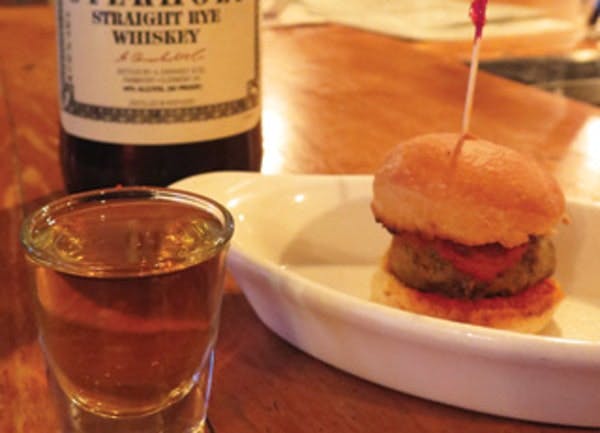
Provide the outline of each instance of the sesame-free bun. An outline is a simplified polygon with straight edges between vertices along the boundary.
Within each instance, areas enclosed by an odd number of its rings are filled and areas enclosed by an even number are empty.
[[[475,137],[467,137],[462,144],[461,150],[455,154],[455,148],[460,136],[455,133],[423,135],[401,143],[393,149],[374,178],[372,208],[375,218],[393,232],[403,231],[420,232],[426,236],[443,238],[470,246],[497,242],[508,248],[527,242],[530,235],[548,234],[563,217],[565,206],[564,197],[555,179],[532,159],[514,150]]]
[[[408,287],[401,282],[383,266],[377,270],[373,276],[371,298],[374,302],[416,313],[439,318],[476,325],[527,333],[540,333],[550,322],[555,309],[565,295],[553,279],[545,279],[513,296],[476,299],[464,299],[450,298],[442,294],[424,292]]]

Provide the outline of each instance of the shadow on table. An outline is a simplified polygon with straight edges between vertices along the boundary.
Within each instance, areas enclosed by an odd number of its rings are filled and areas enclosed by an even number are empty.
[[[479,65],[482,70],[525,84],[534,86],[550,92],[598,106],[600,106],[600,51],[591,49],[577,51],[567,56],[527,58],[513,58],[485,61]]]

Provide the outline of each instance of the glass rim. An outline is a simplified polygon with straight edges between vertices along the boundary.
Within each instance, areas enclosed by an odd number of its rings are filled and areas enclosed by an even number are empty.
[[[232,238],[234,230],[234,218],[226,207],[212,198],[191,192],[173,188],[153,186],[126,186],[124,187],[100,188],[66,195],[51,201],[29,213],[22,221],[20,231],[20,242],[29,260],[38,265],[50,268],[56,271],[72,275],[87,277],[104,278],[144,277],[167,274],[191,267],[201,262],[201,258],[182,265],[176,266],[169,270],[161,269],[148,269],[141,273],[110,266],[92,269],[87,265],[83,266],[59,260],[53,255],[36,246],[34,241],[35,237],[34,230],[48,224],[47,217],[76,210],[83,205],[100,205],[108,201],[118,202],[118,200],[137,199],[161,200],[173,203],[178,203],[209,212],[213,216],[217,218],[221,226],[218,232],[220,242],[209,250],[209,258],[227,246]]]

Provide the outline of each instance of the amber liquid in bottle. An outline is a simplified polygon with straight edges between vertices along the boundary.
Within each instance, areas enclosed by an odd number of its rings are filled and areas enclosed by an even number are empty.
[[[221,170],[244,170],[259,171],[262,155],[260,123],[252,129],[246,132],[229,137],[204,142],[166,145],[121,145],[90,140],[71,135],[61,128],[61,139],[60,146],[62,170],[67,191],[74,192],[103,187],[112,187],[118,185],[147,185],[166,186],[182,178],[202,172]]]

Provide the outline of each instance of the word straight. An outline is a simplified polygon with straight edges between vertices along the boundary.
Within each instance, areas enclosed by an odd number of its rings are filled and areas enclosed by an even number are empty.
[[[127,26],[155,26],[172,25],[179,26],[181,22],[181,18],[183,14],[181,11],[147,12],[132,11],[126,12],[96,10],[92,12],[92,24]]]

